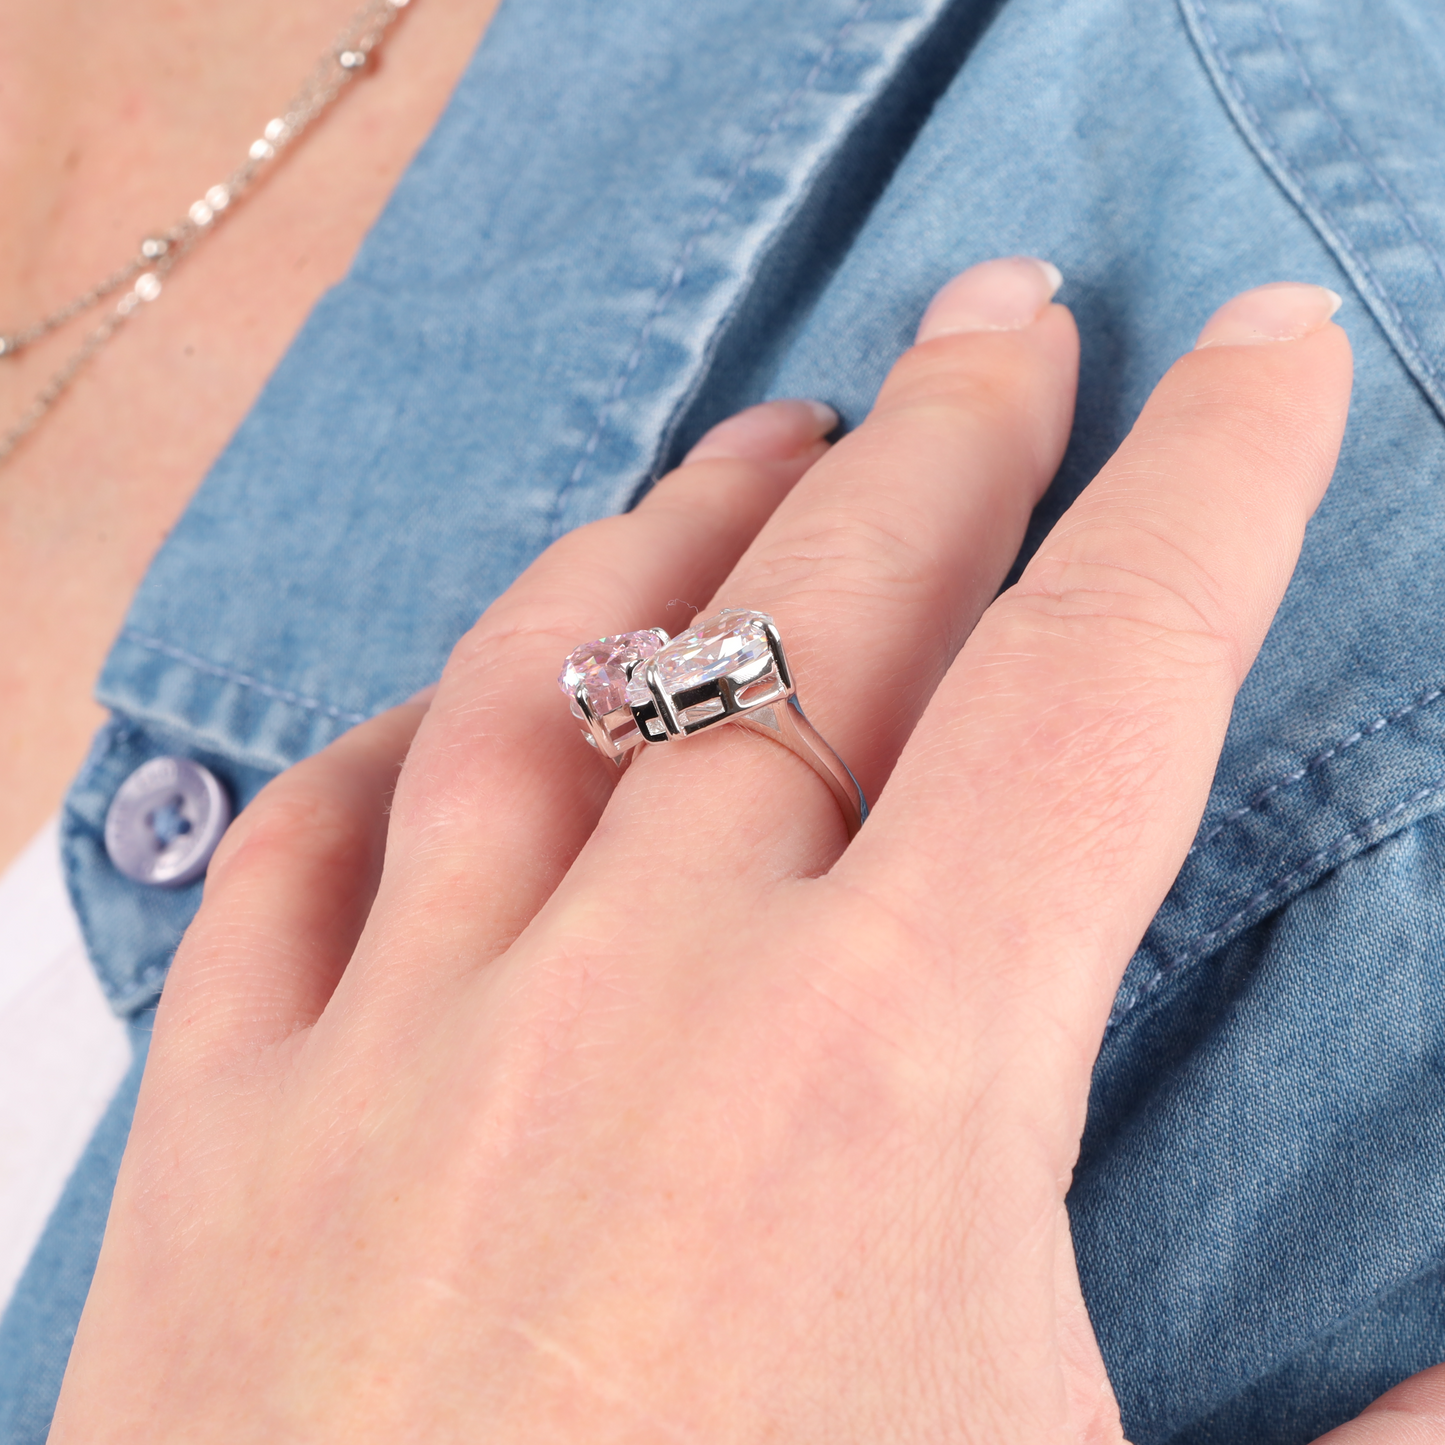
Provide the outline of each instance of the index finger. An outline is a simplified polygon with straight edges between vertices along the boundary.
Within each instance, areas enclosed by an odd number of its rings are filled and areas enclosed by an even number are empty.
[[[1319,287],[1283,284],[1248,292],[1220,308],[1189,353],[1164,377],[1123,446],[1048,537],[1017,583],[986,612],[921,720],[871,820],[835,873],[937,943],[931,956],[956,960],[960,939],[968,939],[966,995],[1000,1001],[1044,998],[1072,1044],[1067,1065],[1087,1076],[1119,977],[1184,860],[1205,805],[1234,699],[1270,624],[1298,557],[1305,525],[1328,485],[1343,431],[1352,377],[1345,333],[1329,322],[1339,298]]]

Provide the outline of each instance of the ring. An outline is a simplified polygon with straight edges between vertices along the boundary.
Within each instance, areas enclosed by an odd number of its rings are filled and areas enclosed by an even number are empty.
[[[606,637],[578,646],[567,658],[557,680],[563,693],[570,698],[572,714],[581,721],[587,741],[621,769],[642,740],[626,698],[627,687],[638,664],[651,659],[671,639],[661,628]]]
[[[589,742],[621,769],[640,746],[671,744],[723,723],[735,723],[783,745],[811,766],[829,787],[842,812],[851,840],[869,814],[866,799],[850,770],[811,725],[801,707],[778,629],[770,616],[750,609],[727,609],[670,638],[660,629],[621,634],[581,645],[568,658],[558,679]]]

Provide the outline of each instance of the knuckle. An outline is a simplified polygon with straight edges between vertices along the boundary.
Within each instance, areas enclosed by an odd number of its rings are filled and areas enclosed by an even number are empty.
[[[531,672],[542,658],[551,671],[554,652],[557,660],[563,658],[580,640],[575,621],[548,615],[539,609],[532,609],[535,615],[526,619],[485,618],[457,641],[443,673],[463,677],[472,685],[502,676],[515,676],[519,667]]]
[[[1262,354],[1241,357],[1207,349],[1183,356],[1171,370],[1166,390],[1179,428],[1178,439],[1193,447],[1206,447],[1217,455],[1220,464],[1244,474],[1265,476],[1278,480],[1330,471],[1336,443],[1333,410],[1316,391],[1301,387],[1296,373],[1268,348],[1248,348]]]
[[[937,557],[903,516],[855,498],[848,507],[823,507],[809,511],[806,528],[784,537],[749,561],[749,569],[763,593],[798,598],[847,595],[868,598],[937,593],[942,583]]]
[[[901,358],[882,388],[874,411],[847,444],[872,433],[891,446],[916,447],[920,444],[940,456],[958,453],[959,446],[984,452],[1011,467],[1021,467],[1041,491],[1057,467],[1069,431],[1073,383],[1058,358],[1018,333],[978,333],[941,337],[915,347]]]
[[[1140,662],[1148,661],[1157,675],[1223,673],[1236,688],[1243,679],[1249,661],[1237,618],[1208,570],[1179,543],[1164,534],[1131,529],[1127,539],[1085,535],[1070,545],[1037,555],[1022,578],[994,607],[1026,629],[1049,629],[1101,654],[1120,652]],[[1129,555],[1129,565],[1116,559]]]
[[[223,838],[207,870],[207,893],[230,888],[246,881],[269,878],[296,865],[298,860],[325,857],[349,858],[358,852],[369,852],[369,841],[363,830],[357,830],[355,814],[327,790],[304,777],[288,774],[272,783],[239,816]]]
[[[1030,389],[1037,370],[1037,358],[1013,333],[969,333],[942,337],[910,348],[900,359],[880,390],[878,410],[887,411],[936,407],[946,411],[988,415],[1014,412]]]
[[[691,514],[700,506],[711,506],[752,484],[759,475],[767,474],[775,464],[762,460],[714,455],[688,462],[665,474],[654,483],[630,515],[681,512]]]

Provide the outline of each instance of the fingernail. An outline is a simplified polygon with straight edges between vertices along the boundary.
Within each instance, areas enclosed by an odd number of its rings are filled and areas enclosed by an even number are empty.
[[[1256,287],[1226,302],[1205,325],[1196,342],[1195,349],[1223,345],[1248,345],[1302,339],[1324,326],[1341,306],[1341,297],[1330,289],[1312,284],[1285,282]]]
[[[1007,257],[983,262],[958,275],[938,292],[924,314],[915,339],[920,344],[948,334],[1022,329],[1035,321],[1062,285],[1062,275],[1052,263],[1032,257]]]
[[[793,457],[832,432],[839,423],[838,413],[832,408],[818,401],[788,399],[763,403],[744,410],[711,428],[686,455],[683,464],[705,459],[784,460]]]

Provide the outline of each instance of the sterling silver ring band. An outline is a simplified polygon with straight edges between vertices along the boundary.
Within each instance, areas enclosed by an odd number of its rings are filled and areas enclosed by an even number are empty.
[[[659,629],[622,634],[581,645],[568,658],[558,681],[591,744],[620,768],[642,747],[671,745],[717,725],[733,723],[779,743],[809,764],[830,789],[842,813],[851,840],[867,817],[867,802],[850,770],[810,724],[799,702],[779,631],[770,615],[747,609],[728,609],[696,623],[673,639]]]

